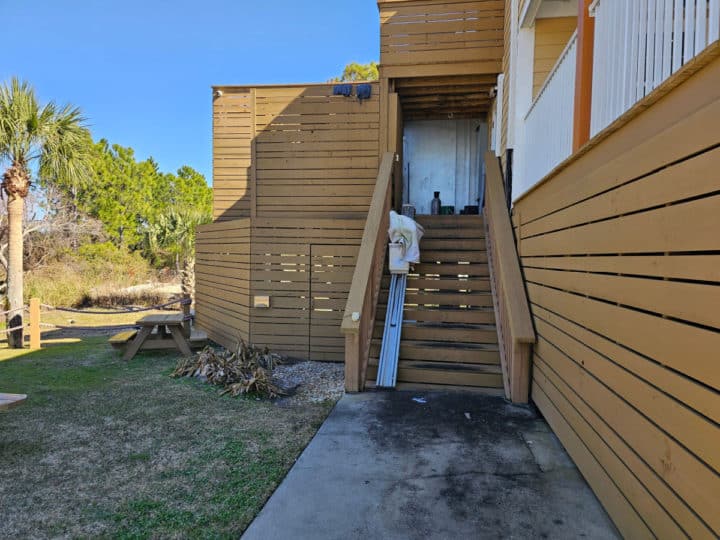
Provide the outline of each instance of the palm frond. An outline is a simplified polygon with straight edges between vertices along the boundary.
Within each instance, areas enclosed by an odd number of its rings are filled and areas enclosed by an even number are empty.
[[[68,105],[61,107],[52,102],[40,107],[34,90],[30,84],[15,77],[8,84],[0,85],[0,161],[18,162],[30,165],[30,161],[37,161],[40,178],[47,182],[61,181],[75,184],[89,179],[89,142],[91,138],[84,118],[79,109]]]

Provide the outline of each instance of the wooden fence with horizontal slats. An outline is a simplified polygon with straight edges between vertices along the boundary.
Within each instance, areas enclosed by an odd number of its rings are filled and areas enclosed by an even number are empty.
[[[339,329],[378,168],[379,144],[379,83],[373,83],[370,99],[358,100],[355,85],[351,96],[333,95],[333,84],[244,87],[216,87],[214,101],[214,213],[216,222],[200,228],[197,238],[197,321],[215,341],[232,348],[240,337],[289,356],[319,360],[343,361],[344,341]],[[270,296],[270,308],[253,307],[255,296]]]
[[[223,89],[221,95],[214,97],[213,106],[213,219],[231,220],[251,216],[250,172],[252,143],[254,134],[253,129],[253,92],[250,88]]]
[[[501,72],[504,38],[503,29],[505,4],[504,0],[480,0],[472,2],[455,1],[437,2],[425,0],[388,0],[379,2],[381,42],[381,62],[384,77],[402,77],[435,76],[489,73],[497,74]]]
[[[199,227],[196,236],[196,324],[207,331],[209,338],[230,348],[234,347],[240,338],[247,340],[250,334],[250,252],[251,226],[249,217],[235,220],[221,221]]]
[[[360,101],[355,97],[334,96],[332,84],[304,87],[256,88],[255,119],[255,164],[257,191],[256,199],[257,217],[302,217],[360,217],[366,215],[378,166],[379,132],[379,99],[377,83],[373,83],[373,91],[370,99]]]
[[[316,219],[309,222],[295,218],[258,218],[253,221],[246,219],[223,221],[200,227],[197,238],[196,288],[197,324],[208,332],[209,338],[231,349],[242,338],[260,346],[268,346],[272,351],[296,358],[333,361],[343,361],[344,342],[340,327],[365,221],[357,219]],[[270,308],[254,307],[254,296],[270,296]]]
[[[627,538],[713,538],[720,535],[720,353],[720,131],[720,58],[711,50],[695,64],[688,65],[676,75],[684,78],[680,85],[673,77],[657,90],[665,97],[640,102],[634,115],[610,133],[606,133],[519,200],[514,207],[514,224],[538,337],[534,353],[532,397],[622,532]]]
[[[352,218],[364,216],[367,211],[378,167],[379,139],[379,83],[371,83],[372,93],[369,99],[358,100],[355,89],[352,96],[333,95],[334,84],[298,85],[249,87],[217,87],[214,102],[214,216],[217,220],[236,219],[241,217]]]
[[[311,220],[274,218],[259,218],[253,223],[251,266],[251,295],[270,295],[270,308],[251,308],[251,334],[252,343],[269,346],[273,351],[299,358],[310,358],[314,360],[343,361],[343,342],[340,326],[365,221],[358,219],[338,220],[324,219]]]

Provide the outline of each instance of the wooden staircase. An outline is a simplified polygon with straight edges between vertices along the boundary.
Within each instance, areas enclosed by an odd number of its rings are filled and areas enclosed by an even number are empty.
[[[398,388],[423,388],[429,386],[458,387],[483,389],[494,393],[503,388],[502,373],[485,245],[483,216],[418,216],[417,221],[426,229],[421,244],[421,263],[414,266],[408,277],[398,370]],[[367,372],[367,387],[374,387],[388,296],[389,276],[386,269],[376,313],[376,321]]]

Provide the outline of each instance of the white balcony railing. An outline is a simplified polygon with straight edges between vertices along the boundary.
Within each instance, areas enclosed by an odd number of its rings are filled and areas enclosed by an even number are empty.
[[[573,117],[577,46],[577,31],[571,38],[529,109],[524,120],[524,173],[521,179],[523,191],[532,186],[568,157],[572,154],[573,128]]]
[[[595,29],[591,123],[591,135],[595,135],[632,107],[638,101],[657,87],[684,64],[696,56],[720,37],[720,0],[596,0],[591,7],[591,12],[595,17]]]

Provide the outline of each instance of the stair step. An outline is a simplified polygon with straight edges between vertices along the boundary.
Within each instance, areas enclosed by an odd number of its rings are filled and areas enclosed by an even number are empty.
[[[480,387],[499,388],[503,385],[501,367],[494,365],[468,364],[456,363],[452,364],[431,362],[400,360],[398,367],[398,383],[422,383]],[[377,373],[377,365],[369,365],[367,371],[368,379],[375,380]]]
[[[461,325],[437,323],[422,323],[404,322],[402,326],[401,340],[408,340],[452,342],[459,344],[492,344],[497,343],[497,331],[495,325]],[[373,334],[373,338],[380,339],[383,334],[383,326],[376,324]]]
[[[488,292],[458,292],[454,293],[444,292],[416,291],[407,291],[405,304],[426,306],[430,305],[447,306],[464,306],[487,307],[493,307],[493,302],[492,295]]]
[[[477,324],[495,324],[495,317],[493,308],[451,309],[427,309],[420,307],[407,307],[404,311],[404,319],[407,321],[430,322],[462,323]]]
[[[434,277],[430,277],[414,275],[408,275],[407,284],[407,289],[429,289],[439,291],[467,291],[490,292],[491,288],[489,279],[482,278]],[[384,276],[382,283],[383,289],[388,289],[390,281],[390,276]]]
[[[452,385],[442,385],[423,383],[398,383],[395,388],[397,391],[413,391],[417,392],[430,391],[436,391],[441,390],[445,392],[450,392],[473,393],[491,396],[504,397],[505,393],[502,387],[495,388],[485,387],[479,387]],[[366,388],[373,389],[375,385],[368,382]]]
[[[426,277],[410,276],[407,281],[409,289],[431,289],[441,291],[471,291],[490,292],[491,288],[489,279],[469,278],[444,278]]]
[[[435,262],[446,263],[487,263],[487,253],[483,251],[441,250],[421,249],[420,257],[421,263],[431,263]]]
[[[484,230],[484,223],[483,216],[479,215],[454,215],[444,216],[422,215],[417,215],[415,219],[420,224],[426,229],[453,228],[461,228],[466,230],[475,228]]]
[[[420,306],[406,306],[404,310],[404,321],[417,322],[456,323],[479,324],[495,324],[494,310],[490,307],[474,308],[427,308]],[[376,324],[380,324],[384,323],[386,307],[385,305],[379,305],[376,318]]]
[[[453,239],[467,238],[472,239],[485,239],[485,231],[481,228],[474,227],[472,228],[426,228],[421,241],[422,242],[428,239],[440,239],[444,238]]]
[[[485,277],[489,276],[489,269],[487,264],[466,264],[448,263],[440,264],[436,262],[423,263],[415,264],[412,269],[412,274],[423,275],[432,275],[451,276],[466,275],[472,277]]]
[[[417,360],[447,363],[483,364],[500,364],[500,356],[497,344],[461,344],[450,342],[407,340],[402,340],[399,359],[404,360]],[[376,338],[371,345],[370,352],[370,363],[377,365],[380,349],[380,340]]]
[[[462,306],[485,307],[493,307],[492,295],[488,292],[437,292],[421,290],[407,290],[405,300],[405,305],[409,307],[414,306],[451,306],[455,307]],[[383,306],[387,304],[388,292],[385,290],[380,292],[379,296],[378,303]]]
[[[423,237],[420,243],[420,250],[428,250],[451,251],[455,250],[464,251],[474,250],[475,251],[485,251],[486,248],[485,239],[449,238],[431,238],[427,239]]]
[[[434,341],[479,344],[490,344],[497,343],[497,332],[495,327],[490,325],[477,325],[477,327],[471,327],[426,326],[421,323],[420,325],[412,324],[404,324],[402,330],[402,338],[410,340]]]

